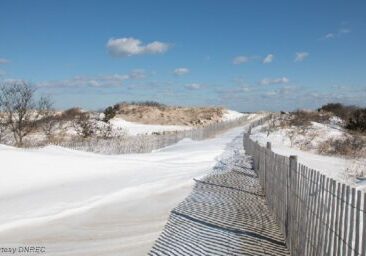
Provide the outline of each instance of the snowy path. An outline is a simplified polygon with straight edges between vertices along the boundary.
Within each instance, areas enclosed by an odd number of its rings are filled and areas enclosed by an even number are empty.
[[[146,255],[161,232],[168,218],[170,211],[190,193],[194,184],[193,178],[199,178],[207,174],[225,154],[226,145],[242,132],[244,128],[240,127],[224,133],[215,138],[202,141],[183,140],[177,144],[149,154],[139,154],[108,156],[76,151],[58,147],[49,147],[42,149],[33,149],[23,150],[0,145],[0,240],[3,247],[17,246],[26,244],[45,246],[47,255],[66,255],[71,256],[89,255]]]
[[[290,255],[285,245],[284,239],[277,224],[266,205],[265,199],[262,194],[262,190],[256,173],[252,170],[249,157],[243,154],[242,145],[242,137],[238,136],[231,144],[226,152],[226,156],[215,169],[213,173],[201,179],[198,179],[191,194],[171,212],[170,218],[161,235],[150,252],[149,256],[166,255],[219,255],[223,256],[230,255],[249,255],[253,256],[260,255]]]

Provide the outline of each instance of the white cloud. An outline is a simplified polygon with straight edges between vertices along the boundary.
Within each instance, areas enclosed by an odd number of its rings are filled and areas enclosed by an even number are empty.
[[[146,73],[144,70],[136,69],[127,74],[118,74],[98,76],[76,76],[70,79],[54,81],[49,81],[41,82],[36,85],[39,87],[58,88],[62,88],[69,87],[67,88],[86,87],[118,87],[123,86],[124,82],[128,80],[132,80],[143,79],[146,77]]]
[[[110,55],[117,57],[123,57],[136,55],[149,54],[161,54],[165,52],[169,49],[169,44],[157,41],[152,42],[145,45],[138,39],[130,37],[128,38],[113,38],[109,39],[106,46],[108,51]]]
[[[351,30],[347,28],[343,28],[345,27],[341,28],[337,31],[336,32],[332,32],[328,33],[321,38],[322,39],[335,39],[343,36],[344,35],[351,33]]]
[[[273,54],[269,54],[264,58],[263,63],[263,64],[267,64],[272,62],[274,59],[274,55]]]
[[[237,65],[241,64],[246,63],[250,60],[250,58],[246,56],[238,56],[233,59],[233,64]]]
[[[185,88],[192,90],[197,90],[202,88],[202,85],[198,83],[190,83],[192,84],[187,84],[186,83]]]
[[[286,84],[289,83],[289,79],[286,77],[283,77],[279,78],[265,78],[260,81],[259,84],[264,85],[282,84]]]
[[[298,52],[295,54],[295,58],[294,61],[297,62],[301,62],[305,60],[309,55],[309,53],[307,52]]]
[[[283,97],[287,95],[292,95],[290,94],[298,93],[297,88],[292,86],[285,86],[283,87],[278,89],[265,92],[265,93],[261,95],[266,98],[271,97],[279,96]]]
[[[341,28],[338,32],[339,35],[347,34],[351,33],[351,30],[346,28]]]
[[[187,68],[182,67],[180,68],[176,68],[173,72],[175,75],[180,76],[184,75],[190,72],[191,71]]]
[[[0,64],[6,64],[10,62],[10,61],[4,58],[0,58]]]
[[[132,70],[128,75],[128,78],[131,79],[142,79],[146,78],[147,74],[146,74],[145,70],[141,69],[134,69],[136,70]]]

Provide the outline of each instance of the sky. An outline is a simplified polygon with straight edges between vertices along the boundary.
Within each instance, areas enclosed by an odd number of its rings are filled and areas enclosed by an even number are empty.
[[[76,106],[98,110],[122,101],[134,101],[153,100],[167,104],[189,106],[208,106],[218,105],[241,111],[275,110],[291,110],[301,108],[316,108],[328,102],[337,102],[366,106],[366,0],[309,0],[305,1],[283,0],[182,0],[135,0],[131,1],[93,0],[84,1],[80,0],[0,0],[0,81],[4,83],[20,80],[27,81],[37,88],[37,93],[52,96],[56,107],[65,109]]]

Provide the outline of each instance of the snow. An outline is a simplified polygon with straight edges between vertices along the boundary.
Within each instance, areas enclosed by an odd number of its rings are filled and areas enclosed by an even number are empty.
[[[147,154],[136,154],[108,156],[76,151],[55,146],[50,146],[40,149],[20,149],[0,145],[1,174],[0,185],[0,240],[3,246],[27,244],[45,245],[48,255],[145,255],[161,231],[171,210],[190,193],[193,183],[192,178],[204,176],[221,158],[227,144],[242,132],[244,128],[240,127],[228,131],[215,138],[202,141],[183,140],[176,144]]]
[[[232,110],[225,110],[223,117],[222,116],[222,121],[230,121],[243,117],[245,114]]]
[[[150,134],[154,132],[172,131],[176,131],[192,129],[188,126],[168,125],[157,125],[143,124],[132,122],[127,121],[121,118],[114,118],[109,121],[115,129],[121,128],[126,129],[128,134],[130,135],[145,134]]]
[[[313,138],[310,142],[312,150],[308,151],[301,150],[291,145],[291,141],[287,134],[290,129],[279,129],[270,133],[268,137],[265,131],[263,131],[263,126],[258,126],[252,129],[252,133],[250,137],[253,141],[258,141],[262,146],[266,146],[266,142],[271,142],[272,151],[278,154],[286,156],[297,155],[298,159],[298,162],[327,176],[344,183],[349,184],[366,191],[366,181],[359,181],[350,177],[347,173],[347,169],[354,164],[354,160],[340,157],[320,155],[316,153],[315,149],[319,144],[321,142],[331,138],[340,138],[344,136],[344,133],[340,127],[334,124],[330,126],[313,122],[312,125],[312,132],[316,131],[317,136]],[[307,134],[298,136],[297,135],[296,142],[300,144],[306,140]]]

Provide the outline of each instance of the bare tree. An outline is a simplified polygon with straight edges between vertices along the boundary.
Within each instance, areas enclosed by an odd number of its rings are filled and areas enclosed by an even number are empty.
[[[37,121],[42,111],[48,103],[46,98],[42,98],[37,101],[34,99],[35,88],[25,81],[13,81],[11,82],[7,82],[1,85],[0,90],[0,108],[5,116],[5,122],[13,134],[17,146],[23,146],[24,138],[37,128]]]
[[[48,97],[41,97],[39,101],[39,112],[40,118],[39,125],[45,135],[47,136],[48,140],[51,140],[56,130],[62,128],[64,123],[61,117],[61,116],[56,114],[53,108],[53,104],[52,100]]]

